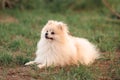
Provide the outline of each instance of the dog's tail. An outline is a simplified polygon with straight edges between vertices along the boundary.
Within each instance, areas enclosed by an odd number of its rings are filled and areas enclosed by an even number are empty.
[[[97,60],[100,56],[99,51],[96,47],[96,46],[91,43],[86,39],[82,38],[80,38],[77,40],[78,42],[77,41],[78,45],[78,51],[79,57],[79,61],[81,64],[88,65],[94,62],[96,58]]]

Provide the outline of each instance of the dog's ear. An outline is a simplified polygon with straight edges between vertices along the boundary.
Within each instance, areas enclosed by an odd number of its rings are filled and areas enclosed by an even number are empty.
[[[60,23],[59,21],[58,26],[59,29],[68,33],[69,32],[66,24],[65,24],[61,22]]]
[[[54,21],[53,20],[49,20],[48,23],[49,25],[53,23]]]
[[[63,26],[60,22],[58,25],[58,28],[61,30],[63,30]]]

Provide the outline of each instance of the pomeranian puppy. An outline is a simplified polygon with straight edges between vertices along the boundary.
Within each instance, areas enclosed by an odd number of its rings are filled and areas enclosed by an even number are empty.
[[[34,61],[31,61],[25,64],[26,65],[37,64],[39,68],[42,68],[47,66],[47,67],[52,65],[57,66],[62,66],[75,64],[78,65],[80,63],[84,65],[88,65],[94,62],[95,59],[99,58],[99,54],[97,48],[96,50],[96,46],[91,43],[86,39],[82,38],[74,37],[70,35],[69,34],[68,28],[67,25],[61,22],[56,21],[52,20],[49,20],[47,24],[44,27],[41,32],[41,38],[37,45],[36,57]]]

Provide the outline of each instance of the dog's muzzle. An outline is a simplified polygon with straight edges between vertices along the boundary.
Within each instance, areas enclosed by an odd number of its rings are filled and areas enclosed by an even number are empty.
[[[48,37],[48,33],[46,33],[45,36],[46,39],[54,40],[52,39],[54,38]]]

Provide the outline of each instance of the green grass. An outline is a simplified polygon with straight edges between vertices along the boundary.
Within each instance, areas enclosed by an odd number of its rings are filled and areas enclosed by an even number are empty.
[[[55,71],[54,68],[48,68],[44,73],[43,71],[40,75],[43,79],[44,80],[75,80],[73,79],[82,80],[94,80],[95,77],[93,76],[91,71],[88,69],[87,68],[87,67],[80,65],[82,66],[76,67],[78,66],[65,67],[67,68],[62,68],[56,69],[59,71],[55,72],[53,71]]]
[[[71,34],[78,37],[82,37],[86,38],[92,42],[92,43],[96,44],[102,53],[102,58],[98,60],[92,65],[88,67],[80,65],[79,67],[75,66],[71,66],[63,68],[49,68],[40,70],[35,66],[31,66],[30,70],[28,74],[31,75],[28,77],[31,77],[35,79],[50,80],[89,80],[110,79],[120,79],[119,74],[120,76],[120,25],[120,21],[114,22],[116,21],[110,21],[106,19],[110,17],[106,15],[109,13],[103,9],[100,10],[90,11],[83,11],[79,13],[75,12],[67,11],[67,12],[63,14],[59,13],[51,13],[47,11],[41,10],[31,10],[27,11],[23,10],[22,12],[18,10],[5,10],[0,12],[0,15],[6,15],[11,16],[18,20],[18,23],[12,22],[14,23],[0,23],[0,67],[11,68],[10,64],[11,65],[13,66],[11,67],[19,66],[23,67],[25,62],[27,62],[34,59],[34,54],[36,50],[36,46],[38,41],[40,38],[40,32],[42,28],[46,23],[47,21],[51,19],[65,22],[69,27]],[[6,72],[5,76],[8,76]],[[4,73],[4,68],[3,71]]]
[[[11,54],[12,53],[6,52],[1,52],[0,55],[0,63],[1,67],[3,64],[4,66],[9,64],[12,63],[13,59],[11,58],[13,58]]]

